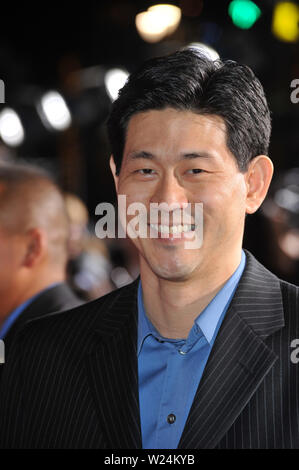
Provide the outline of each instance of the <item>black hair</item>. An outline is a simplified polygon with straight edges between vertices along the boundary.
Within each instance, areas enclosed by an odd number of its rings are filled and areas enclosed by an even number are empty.
[[[152,110],[161,110],[168,107],[180,110],[188,110],[201,115],[215,115],[223,118],[226,126],[227,136],[227,146],[234,156],[240,171],[246,171],[250,160],[261,153],[267,155],[268,151],[271,129],[271,122],[270,113],[262,85],[249,67],[230,60],[224,61],[220,60],[213,61],[192,48],[187,48],[167,56],[154,58],[147,61],[136,71],[130,75],[126,83],[119,93],[118,98],[114,101],[107,124],[110,143],[112,152],[116,166],[116,174],[120,171],[125,141],[126,131],[130,118],[137,113]]]

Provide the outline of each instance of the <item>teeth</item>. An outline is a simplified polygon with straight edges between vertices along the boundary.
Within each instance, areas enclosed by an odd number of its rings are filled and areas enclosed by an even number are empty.
[[[195,225],[189,225],[185,224],[183,225],[169,226],[171,227],[164,225],[150,224],[151,228],[162,233],[169,234],[175,234],[184,232],[188,232],[192,230],[195,230]]]

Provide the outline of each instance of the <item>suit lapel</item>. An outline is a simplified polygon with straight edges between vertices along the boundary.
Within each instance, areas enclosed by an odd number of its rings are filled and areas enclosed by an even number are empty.
[[[246,267],[232,302],[219,331],[196,394],[180,441],[179,448],[214,448],[235,421],[277,359],[277,357],[263,340],[268,336],[284,326],[282,301],[279,280],[256,261],[250,253],[246,251],[247,259]]]
[[[141,448],[141,438],[139,408],[137,351],[136,353],[137,335],[137,296],[138,278],[133,284],[121,290],[117,299],[107,310],[101,319],[101,326],[97,333],[97,346],[94,352],[87,357],[87,370],[94,399],[99,415],[102,428],[106,438],[108,448],[128,449]]]

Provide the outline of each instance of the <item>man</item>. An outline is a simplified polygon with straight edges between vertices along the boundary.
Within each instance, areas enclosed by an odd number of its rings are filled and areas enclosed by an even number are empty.
[[[0,321],[0,337],[5,343],[5,358],[7,362],[10,345],[17,332],[27,321],[44,314],[65,309],[69,309],[81,303],[65,282],[65,274],[68,251],[68,218],[64,203],[63,197],[59,190],[46,174],[37,168],[27,165],[1,164],[0,169]]]
[[[299,337],[298,288],[281,281],[256,261],[250,253],[241,251],[245,216],[256,211],[266,196],[274,168],[267,155],[270,133],[270,116],[262,86],[250,69],[232,62],[212,62],[191,50],[183,50],[169,56],[150,60],[131,76],[114,103],[108,124],[112,150],[111,166],[118,194],[126,197],[127,214],[134,214],[131,203],[142,203],[149,215],[154,204],[164,204],[157,222],[148,222],[147,237],[131,235],[140,257],[140,279],[76,310],[38,320],[27,326],[21,334],[7,368],[0,393],[0,443],[2,447],[49,448],[103,448],[107,449],[156,448],[299,448],[298,395],[298,366],[290,342]],[[189,223],[176,222],[188,205],[191,209]],[[198,203],[203,204],[203,218],[195,216]],[[167,226],[163,220],[166,213],[170,218]]]

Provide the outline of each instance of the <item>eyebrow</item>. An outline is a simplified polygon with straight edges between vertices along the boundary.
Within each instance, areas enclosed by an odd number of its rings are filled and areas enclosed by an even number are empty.
[[[203,158],[211,159],[215,159],[214,155],[204,151],[202,152],[193,152],[181,153],[180,156],[180,160],[188,159]],[[128,155],[128,159],[132,160],[139,159],[145,159],[152,160],[156,159],[155,155],[149,152],[143,151],[135,151],[137,152],[133,152]]]

